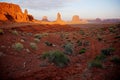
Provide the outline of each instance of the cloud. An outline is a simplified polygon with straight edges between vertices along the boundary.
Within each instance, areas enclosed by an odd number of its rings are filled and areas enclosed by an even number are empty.
[[[20,0],[20,2],[19,2],[22,7],[26,8],[35,9],[44,10],[48,10],[60,8],[65,7],[67,3],[73,2],[75,0],[35,0],[37,1],[33,0]],[[76,1],[77,1],[78,0],[76,0]]]
[[[9,2],[20,4],[19,5],[23,8],[33,9],[38,10],[36,9],[41,10],[48,10],[62,8],[66,6],[67,6],[68,3],[79,1],[80,0],[0,0],[0,1]]]

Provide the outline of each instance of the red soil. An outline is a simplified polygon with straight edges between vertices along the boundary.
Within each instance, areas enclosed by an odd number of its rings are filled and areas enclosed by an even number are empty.
[[[4,33],[0,35],[0,80],[119,80],[120,68],[118,64],[117,65],[110,61],[111,57],[115,55],[119,56],[120,58],[119,50],[120,52],[120,40],[113,38],[118,35],[119,35],[120,30],[120,26],[116,28],[116,32],[114,33],[109,32],[108,28],[114,24],[106,24],[102,25],[98,24],[94,25],[91,24],[87,25],[77,25],[77,27],[75,27],[68,25],[26,25],[19,27],[13,26],[15,27],[7,27],[9,28],[2,27]],[[64,52],[64,48],[62,46],[69,41],[74,44],[73,54],[69,55],[66,55],[70,58],[70,62],[67,67],[61,68],[60,68],[54,65],[55,64],[48,63],[47,62],[45,66],[41,66],[45,63],[44,62],[40,57],[43,53],[44,52],[51,50],[60,50]],[[108,47],[111,46],[115,48],[115,50],[112,54],[112,55],[107,57],[106,61],[102,64],[106,67],[104,69],[96,68],[90,68],[88,67],[88,63],[101,53],[101,50]],[[34,42],[34,36],[36,33],[47,34],[47,35],[42,37],[38,43],[37,42],[38,49],[36,50],[31,49],[30,44],[32,42]],[[20,51],[19,52],[13,49],[12,46],[15,42],[20,42],[24,45],[24,49]],[[87,46],[78,46],[77,42],[78,40],[87,41],[89,41],[90,44]],[[84,47],[88,50],[83,54],[79,54],[79,50]],[[54,44],[56,46],[46,46],[44,42],[48,41]],[[102,41],[98,41],[97,36],[98,33],[101,36],[103,40]],[[11,33],[14,29],[18,31],[18,35]],[[80,30],[84,30],[85,35],[80,34]],[[30,51],[29,53],[27,50],[28,48]],[[103,29],[101,32],[101,28]],[[85,26],[87,27],[82,27]]]

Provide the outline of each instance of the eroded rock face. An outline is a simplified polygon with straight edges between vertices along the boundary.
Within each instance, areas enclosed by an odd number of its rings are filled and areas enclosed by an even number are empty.
[[[8,20],[4,14],[0,14],[0,21],[7,21]]]
[[[10,21],[21,22],[25,22],[29,21],[28,13],[26,9],[24,12],[25,13],[23,13],[20,7],[19,6],[19,5],[14,4],[10,3],[0,2],[0,20],[3,21]]]

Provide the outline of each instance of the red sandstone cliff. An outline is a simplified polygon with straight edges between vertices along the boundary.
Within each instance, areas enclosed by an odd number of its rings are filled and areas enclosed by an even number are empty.
[[[23,11],[25,12],[23,13],[20,7],[19,6],[19,5],[14,4],[10,3],[0,2],[0,21],[8,21],[21,22],[25,22],[32,21],[34,19],[33,16],[28,14],[27,10]]]

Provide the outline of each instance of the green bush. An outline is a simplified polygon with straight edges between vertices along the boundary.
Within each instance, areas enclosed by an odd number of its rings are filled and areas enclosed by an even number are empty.
[[[3,29],[0,29],[0,35],[4,34],[4,33]]]
[[[103,61],[106,57],[106,55],[102,54],[101,54],[97,56],[96,55],[95,60]]]
[[[35,43],[30,43],[31,48],[35,50],[37,49],[37,44]]]
[[[113,56],[111,59],[112,62],[116,64],[120,64],[120,57],[118,56]]]
[[[17,35],[18,35],[18,31],[14,30],[12,30],[12,34]]]
[[[42,35],[40,34],[35,34],[34,37],[40,39],[42,38]]]
[[[50,63],[51,62],[54,63],[56,66],[63,67],[67,65],[68,65],[69,59],[63,52],[56,50],[54,51],[50,51],[42,54],[42,58],[44,59],[48,59]]]
[[[44,43],[48,46],[53,46],[53,44],[47,41]]]
[[[82,54],[86,52],[86,50],[87,49],[83,48],[79,51],[79,54]]]
[[[115,48],[111,47],[110,47],[106,49],[102,49],[101,52],[103,54],[107,56],[112,54],[111,53],[115,51]]]
[[[65,53],[68,54],[72,54],[73,52],[73,45],[70,43],[68,43],[64,45]]]
[[[15,50],[20,51],[24,48],[23,44],[18,42],[18,43],[13,44],[12,46]]]
[[[94,60],[90,62],[89,65],[90,68],[94,67],[99,68],[103,68],[103,66],[101,62],[102,61],[96,60]]]

